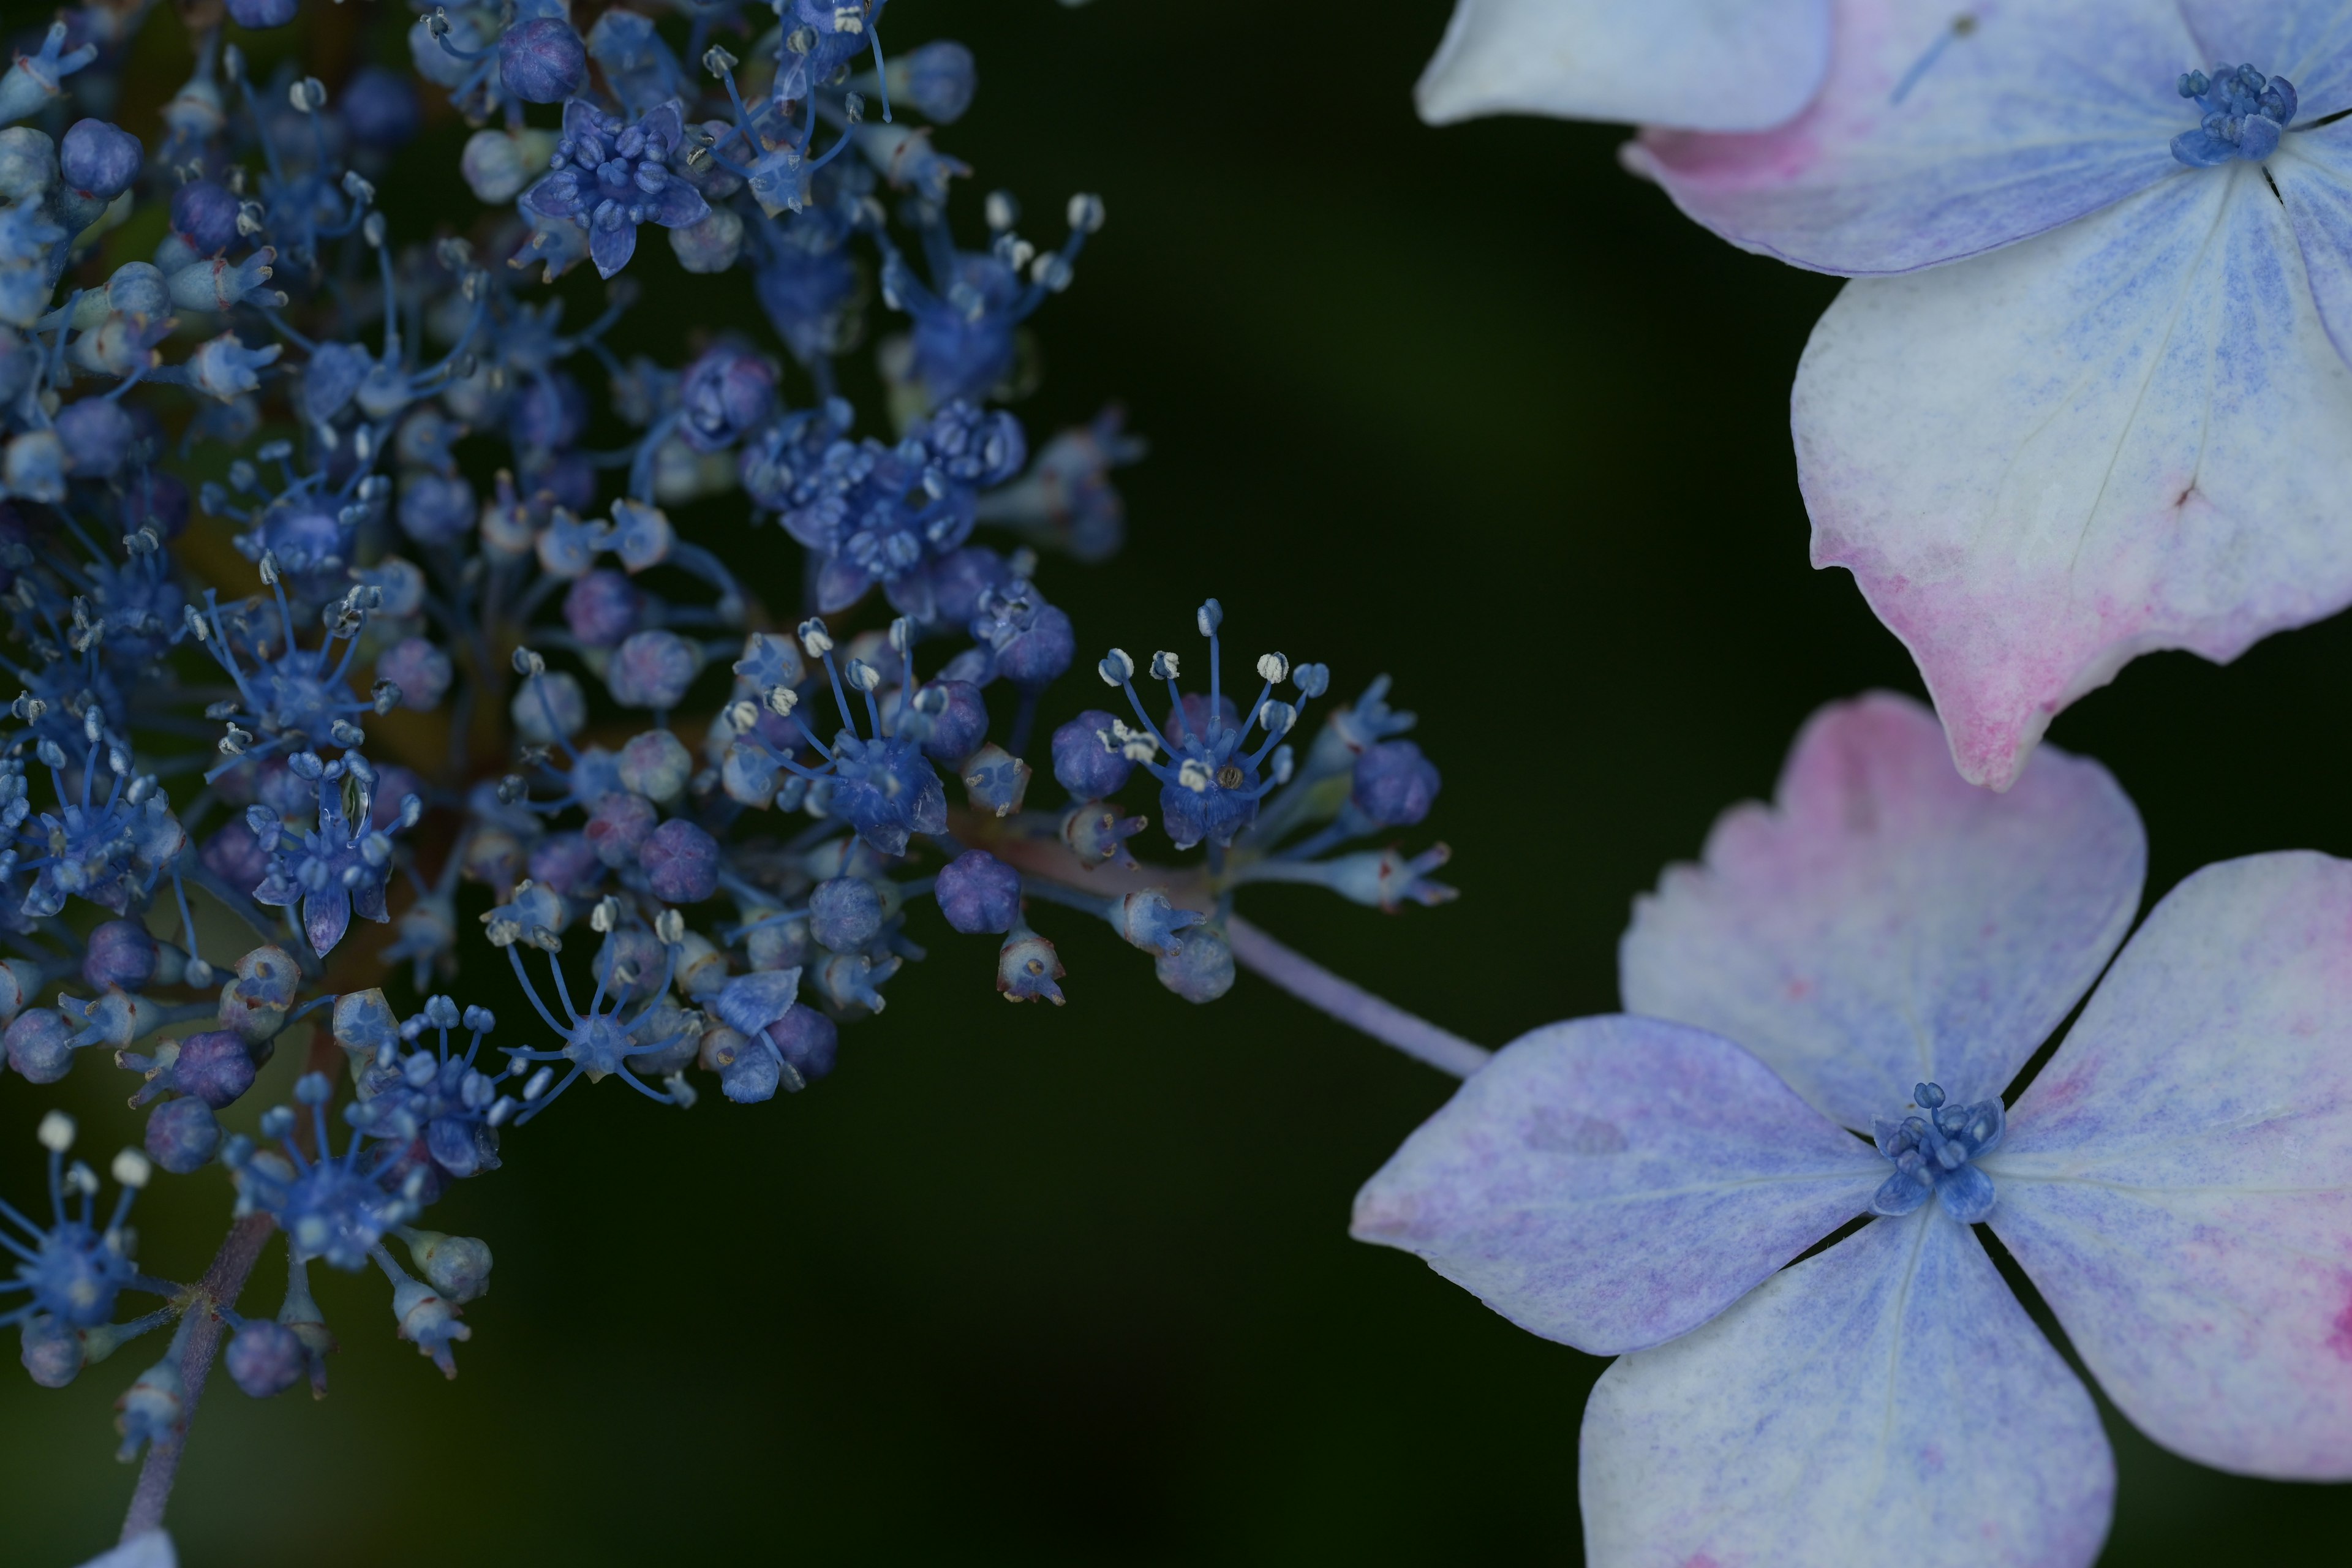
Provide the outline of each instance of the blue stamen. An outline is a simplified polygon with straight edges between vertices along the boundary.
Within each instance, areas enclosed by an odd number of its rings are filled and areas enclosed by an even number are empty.
[[[2195,103],[2203,113],[2199,128],[2178,134],[2169,144],[2176,160],[2193,167],[2217,167],[2236,160],[2260,163],[2274,153],[2283,132],[2293,121],[2299,102],[2295,88],[2284,78],[2268,77],[2252,66],[2220,64],[2210,74],[2196,70],[2182,74],[2176,86],[2179,96]]]
[[[1949,1105],[1941,1086],[1925,1082],[1915,1087],[1913,1113],[1898,1119],[1878,1118],[1874,1131],[1875,1146],[1897,1167],[1873,1195],[1872,1211],[1888,1216],[1910,1214],[1936,1195],[1953,1217],[1968,1225],[1982,1221],[1994,1206],[1995,1194],[1991,1181],[1970,1162],[1998,1146],[2005,1130],[2005,1108],[1998,1097],[1969,1104]]]

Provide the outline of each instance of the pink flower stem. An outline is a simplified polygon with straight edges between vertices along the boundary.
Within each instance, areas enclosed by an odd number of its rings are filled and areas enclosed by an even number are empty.
[[[1228,916],[1226,931],[1236,963],[1331,1016],[1416,1059],[1455,1077],[1466,1079],[1490,1061],[1493,1053],[1412,1015],[1319,966],[1237,915]]]

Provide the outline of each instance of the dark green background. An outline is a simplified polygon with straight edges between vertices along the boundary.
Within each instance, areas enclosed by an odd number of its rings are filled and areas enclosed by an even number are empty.
[[[215,1382],[172,1516],[195,1564],[836,1560],[1076,1563],[1577,1560],[1576,1425],[1599,1362],[1519,1332],[1406,1257],[1346,1239],[1350,1194],[1449,1086],[1249,978],[1210,1008],[1177,1002],[1108,931],[1045,913],[1070,970],[1066,1009],[1008,1008],[992,992],[989,947],[918,921],[933,958],[893,984],[888,1015],[848,1032],[837,1075],[799,1098],[667,1113],[608,1084],[507,1142],[508,1167],[446,1199],[436,1222],[488,1237],[499,1261],[451,1385],[395,1339],[380,1279],[327,1278],[320,1293],[342,1342],[329,1401],[256,1404]],[[1768,791],[1789,737],[1820,702],[1916,678],[1843,575],[1811,572],[1786,432],[1786,390],[1805,334],[1835,285],[1731,251],[1616,167],[1617,130],[1523,120],[1432,132],[1412,117],[1408,89],[1444,26],[1445,3],[1253,6],[901,0],[887,37],[962,37],[982,61],[977,108],[941,141],[981,172],[957,203],[970,236],[982,189],[1016,189],[1050,240],[1067,191],[1100,190],[1111,222],[1039,323],[1048,379],[1023,411],[1035,437],[1120,396],[1154,452],[1124,478],[1135,537],[1107,568],[1048,563],[1044,583],[1076,616],[1082,647],[1189,646],[1192,606],[1215,593],[1239,643],[1328,661],[1343,692],[1388,669],[1447,781],[1428,832],[1453,844],[1459,903],[1391,919],[1283,889],[1247,900],[1251,916],[1329,965],[1480,1042],[1615,1005],[1613,949],[1630,902],[1732,802]],[[2113,767],[2148,820],[2154,894],[2211,858],[2295,846],[2347,852],[2341,686],[2352,637],[2340,623],[2273,639],[2226,671],[2179,655],[2142,659],[2058,721],[2053,738]],[[60,1394],[0,1376],[0,1558],[64,1563],[111,1538],[131,1479],[110,1458],[109,1403],[146,1361],[136,1346]],[[2226,1478],[2161,1453],[2110,1415],[2122,1475],[2111,1564],[2268,1560],[2344,1538],[2352,1494]],[[224,1180],[169,1182],[143,1205],[150,1267],[194,1273],[227,1205]],[[714,297],[656,244],[640,252],[648,300],[614,341],[668,357]],[[439,130],[428,183],[390,192],[398,233],[474,218],[452,170],[462,129]],[[100,1148],[136,1136],[121,1076],[88,1062],[63,1090]],[[37,1110],[58,1098],[0,1081],[0,1176],[29,1194]],[[520,1016],[509,989],[481,966],[472,998]],[[1096,700],[1081,663],[1049,716]],[[283,1268],[272,1255],[247,1305],[273,1308]],[[740,282],[717,299],[758,331]],[[274,1075],[238,1114],[285,1093]]]

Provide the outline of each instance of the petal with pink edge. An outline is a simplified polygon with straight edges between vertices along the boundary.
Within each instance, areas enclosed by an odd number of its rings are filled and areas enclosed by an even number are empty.
[[[2352,863],[2306,852],[2257,857],[2209,867],[2178,886],[2134,937],[2066,1041],[2011,1114],[2006,1142],[1981,1163],[1999,1192],[1990,1224],[2048,1300],[2089,1368],[2118,1406],[2158,1442],[2215,1468],[2296,1479],[2352,1479]]]
[[[1617,1361],[1594,1387],[1582,1423],[1580,1487],[1589,1563],[1595,1568],[1685,1568],[1694,1563],[1809,1568],[1903,1563],[1908,1568],[2074,1568],[2096,1558],[2113,1511],[2113,1459],[2089,1394],[2032,1322],[1970,1232],[1932,1205],[1903,1220],[1883,1220],[1780,1275],[1732,1310],[1685,1339]]]
[[[1662,124],[1716,131],[1758,130],[1785,121],[1805,106],[1823,79],[1829,62],[1831,0],[1459,0],[1444,38],[1416,88],[1416,102],[1424,120],[1438,125],[1485,114],[1525,112],[1582,120]]]
[[[2145,651],[2179,647],[2226,661],[2267,633],[2331,615],[2352,595],[2352,376],[2322,327],[2285,211],[2257,166],[2244,163],[2165,184],[2084,221],[1992,255],[1912,277],[1852,282],[1820,321],[1801,363],[1792,401],[1800,479],[1814,526],[1813,562],[1851,568],[1872,607],[1916,658],[1966,776],[2000,788],[2013,777],[2053,714]]]
[[[2200,47],[2201,67],[2221,63],[2251,63],[2268,75],[2285,77],[2297,89],[2300,101],[2296,123],[2305,123],[2352,106],[2352,5],[2344,0],[2181,0],[2180,9]]]
[[[1497,1054],[1371,1178],[1355,1200],[1354,1236],[1413,1252],[1522,1328],[1595,1353],[1610,1354],[1665,1342],[1706,1321],[1867,1205],[1891,1167],[1873,1149],[1822,1120],[1748,1052],[1701,1031],[1655,1020],[1604,1016],[1537,1029]]]
[[[2197,115],[2176,93],[2179,74],[2205,64],[2171,5],[2161,0],[2016,0],[1959,11],[1948,0],[1839,0],[1832,21],[1833,54],[1827,82],[1804,114],[1781,128],[1748,136],[1654,131],[1626,150],[1630,164],[1660,183],[1687,215],[1738,246],[1819,270],[1859,275],[1904,272],[1983,252],[2070,222],[2186,170],[2170,154],[2171,137],[2195,127]]]
[[[1956,1104],[1997,1096],[2086,991],[2123,938],[2137,910],[2146,865],[2145,836],[2134,807],[2103,767],[2052,750],[2004,795],[1971,787],[1956,775],[1934,718],[1910,700],[1881,693],[1822,710],[1799,737],[1770,806],[1749,803],[1726,813],[1709,837],[1703,865],[1670,868],[1656,892],[1640,900],[1620,951],[1621,991],[1628,1010],[1690,1024],[1741,1042],[1823,1113],[1852,1129],[1900,1110],[1917,1082],[1939,1083]]]

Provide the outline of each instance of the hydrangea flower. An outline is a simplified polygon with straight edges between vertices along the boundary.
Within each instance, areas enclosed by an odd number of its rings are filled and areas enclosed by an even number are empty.
[[[1761,130],[1788,121],[1804,107],[1823,81],[1831,58],[1832,0],[1459,0],[1443,39],[1414,90],[1423,118],[1439,125],[1485,114],[1518,112],[1725,132]]]
[[[2226,661],[2268,633],[2329,615],[2352,601],[2352,5],[2077,0],[1954,20],[1948,6],[1843,5],[1829,79],[1811,109],[1778,131],[1733,137],[1654,131],[1629,152],[1687,213],[1738,245],[1811,268],[1856,276],[1819,325],[1797,375],[1794,428],[1817,564],[1849,567],[1875,611],[1916,657],[1969,778],[2006,785],[2054,713],[2148,649],[2178,647]]]
[[[680,104],[670,100],[633,120],[607,114],[577,98],[564,105],[562,133],[550,164],[551,172],[522,195],[523,205],[541,217],[576,222],[587,230],[589,254],[601,277],[610,279],[626,265],[635,249],[637,226],[646,221],[672,230],[697,223],[711,210],[706,199],[670,167],[685,139]]]
[[[2108,964],[2139,904],[2146,846],[2133,806],[2096,763],[2045,751],[2004,797],[1955,778],[1934,721],[1907,700],[1880,696],[1825,710],[1800,738],[1773,805],[1735,808],[1714,829],[1703,866],[1675,868],[1638,908],[1620,956],[1627,1014],[1538,1028],[1495,1057],[1364,1188],[1354,1233],[1415,1252],[1526,1329],[1618,1361],[1597,1384],[1583,1418],[1580,1490],[1589,1562],[2084,1565],[2098,1553],[2113,1505],[2114,1465],[2091,1398],[2002,1282],[1969,1224],[1984,1220],[2030,1277],[2107,1395],[2152,1438],[2192,1458],[2234,1471],[2302,1479],[2352,1478],[2352,864],[2313,854],[2263,855],[2208,867],[2176,888],[2126,945],[2063,1042],[2004,1115],[2002,1092]]]

